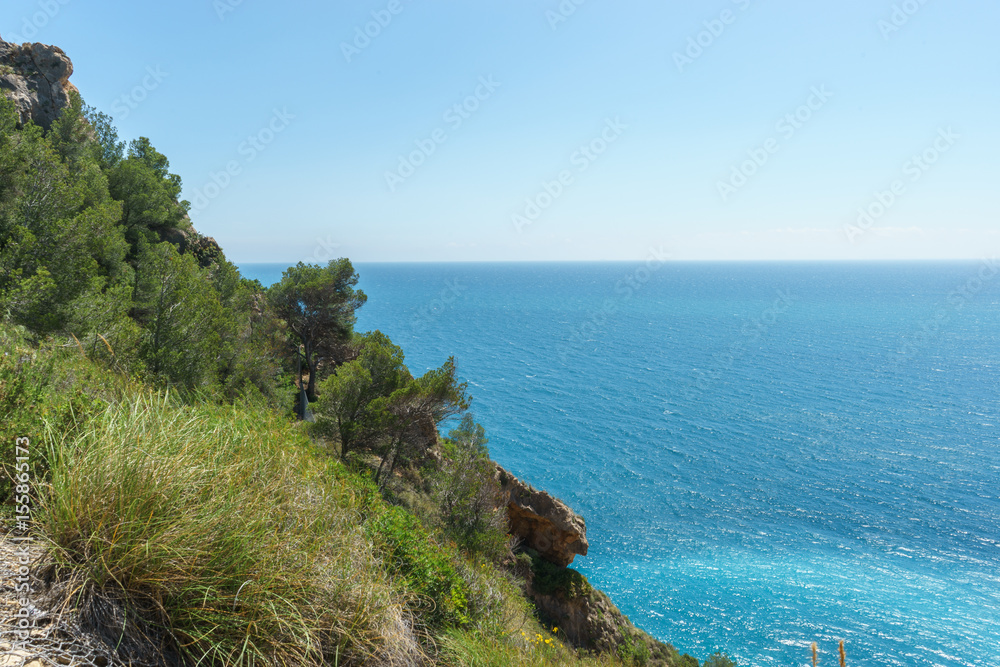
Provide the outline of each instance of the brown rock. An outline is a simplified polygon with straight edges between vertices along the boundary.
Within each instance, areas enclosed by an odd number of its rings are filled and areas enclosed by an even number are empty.
[[[599,653],[613,653],[624,659],[626,664],[633,662],[651,667],[696,667],[699,663],[692,658],[680,656],[675,648],[659,641],[634,626],[605,593],[594,588],[582,574],[571,569],[557,566],[528,554],[517,557],[528,568],[523,574],[525,594],[532,600],[540,620],[549,627],[558,627],[556,634],[575,647]],[[530,566],[522,560],[526,558],[530,559]]]
[[[588,596],[570,597],[561,592],[553,594],[541,594],[535,591],[529,591],[539,613],[554,624],[572,645],[602,653],[612,651],[623,642],[623,636],[635,631],[631,624],[604,593],[594,590]]]
[[[71,104],[70,95],[77,89],[68,81],[73,72],[73,64],[63,51],[57,47],[38,43],[18,45],[5,42],[0,37],[0,90],[15,102],[21,126],[31,121],[47,130],[62,110]]]
[[[576,555],[586,555],[588,550],[585,521],[562,502],[545,492],[535,490],[502,468],[497,466],[498,478],[505,503],[507,507],[511,534],[521,539],[523,545],[537,551],[542,558],[557,565],[568,566]]]

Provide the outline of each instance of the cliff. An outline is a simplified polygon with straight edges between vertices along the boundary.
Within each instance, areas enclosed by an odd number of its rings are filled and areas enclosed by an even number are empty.
[[[37,43],[13,44],[6,42],[0,36],[0,89],[16,103],[21,126],[31,121],[47,130],[58,116],[61,110],[70,104],[70,95],[78,90],[68,81],[73,72],[73,64],[61,48]]]

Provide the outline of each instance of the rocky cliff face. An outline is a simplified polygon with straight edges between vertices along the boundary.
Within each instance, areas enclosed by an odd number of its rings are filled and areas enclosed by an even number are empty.
[[[681,655],[673,646],[659,641],[634,626],[605,593],[593,587],[583,575],[574,570],[554,565],[531,550],[518,556],[525,593],[534,603],[538,616],[548,625],[559,628],[558,635],[576,647],[599,653],[615,653],[627,663],[640,664],[649,667],[698,667],[698,661],[689,655]]]
[[[502,501],[506,505],[510,533],[520,540],[519,571],[524,581],[524,594],[533,601],[540,618],[559,630],[572,646],[600,653],[616,653],[626,661],[653,667],[698,667],[698,661],[687,654],[681,655],[673,646],[658,641],[633,625],[605,593],[592,587],[583,575],[567,567],[577,555],[587,555],[588,545],[584,519],[559,500],[545,492],[534,489],[498,465],[496,469]]]
[[[588,548],[585,520],[559,500],[544,492],[535,490],[502,468],[497,466],[498,478],[507,507],[511,534],[519,538],[524,546],[538,552],[541,557],[556,565],[568,566],[576,555],[587,555]]]
[[[15,102],[22,126],[31,120],[47,130],[61,110],[70,104],[70,95],[77,90],[69,81],[73,68],[71,61],[62,50],[57,47],[36,43],[19,45],[7,43],[0,37],[0,89]]]

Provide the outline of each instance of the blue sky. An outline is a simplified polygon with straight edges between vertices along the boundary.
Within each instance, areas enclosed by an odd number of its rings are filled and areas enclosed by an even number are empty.
[[[123,138],[149,137],[183,179],[197,229],[216,238],[235,262],[285,262],[344,255],[357,261],[640,260],[657,250],[677,260],[991,258],[1000,248],[1000,197],[996,196],[1000,145],[1000,5],[992,0],[845,0],[823,3],[782,0],[727,0],[672,2],[574,0],[374,1],[176,0],[166,4],[98,0],[5,0],[0,23],[3,39],[57,44],[75,61],[73,80],[88,103],[114,116]]]

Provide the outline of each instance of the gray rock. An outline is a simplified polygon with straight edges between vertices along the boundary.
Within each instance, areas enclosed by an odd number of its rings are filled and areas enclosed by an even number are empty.
[[[0,39],[0,90],[15,102],[21,127],[31,121],[47,130],[63,109],[70,105],[70,95],[77,89],[68,81],[73,72],[72,62],[60,48],[39,43],[11,44]]]

